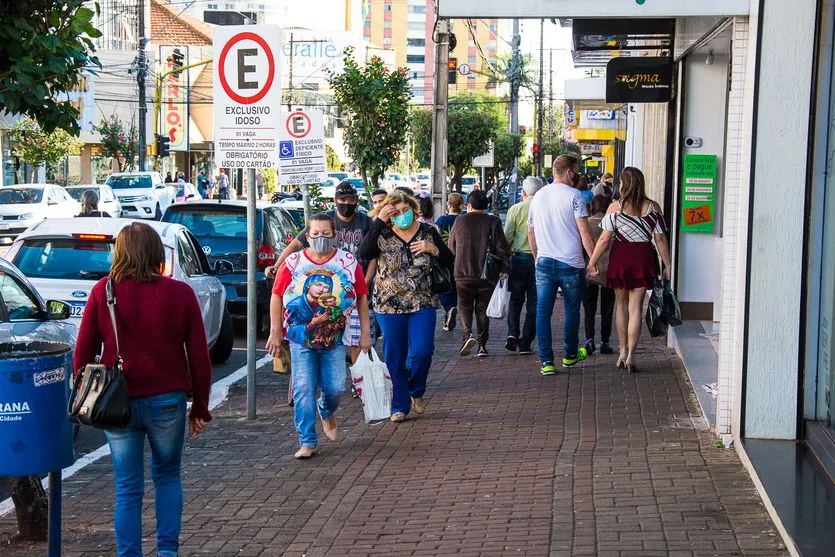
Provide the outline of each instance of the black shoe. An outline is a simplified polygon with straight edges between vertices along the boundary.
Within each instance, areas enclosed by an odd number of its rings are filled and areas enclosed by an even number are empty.
[[[587,339],[585,343],[585,348],[588,356],[594,354],[596,347],[593,339]]]
[[[520,345],[519,350],[519,354],[522,355],[530,355],[534,353],[533,349],[530,347],[521,347]]]
[[[477,357],[482,358],[482,357],[486,357],[489,355],[487,350],[485,346],[480,346],[478,350]]]
[[[506,340],[505,349],[509,351],[517,351],[518,343],[517,338],[513,336],[508,336]]]
[[[473,348],[476,344],[476,340],[470,336],[464,339],[462,346],[458,354],[462,357],[468,356]]]
[[[455,329],[455,325],[457,318],[457,307],[453,307],[447,312],[445,322],[443,329],[446,331],[451,331]]]
[[[613,354],[614,352],[613,348],[607,343],[603,342],[600,347],[600,353],[610,355],[608,354]]]

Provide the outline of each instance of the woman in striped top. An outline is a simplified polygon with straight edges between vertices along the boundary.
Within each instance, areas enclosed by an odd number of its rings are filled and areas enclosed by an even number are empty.
[[[616,367],[624,367],[632,373],[638,370],[635,360],[635,354],[641,330],[643,306],[646,291],[660,274],[658,259],[659,254],[664,264],[663,277],[670,280],[670,257],[669,246],[666,236],[667,228],[659,207],[655,202],[646,197],[644,176],[638,168],[626,167],[620,175],[620,200],[611,204],[601,223],[602,232],[588,266],[589,275],[595,276],[599,273],[598,262],[611,244],[611,249],[606,280],[607,287],[614,289],[616,297],[616,322],[620,352]]]

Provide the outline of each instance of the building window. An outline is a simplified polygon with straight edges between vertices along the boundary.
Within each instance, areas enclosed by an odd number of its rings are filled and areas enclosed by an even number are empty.
[[[423,38],[408,38],[407,41],[407,46],[416,47],[424,47],[425,45],[425,39]]]
[[[407,29],[413,31],[421,31],[421,32],[425,31],[425,24],[421,22],[409,22],[407,26]]]
[[[387,11],[392,11],[392,5],[390,4],[385,4],[384,6],[384,10]]]
[[[424,5],[412,5],[408,6],[408,13],[417,14],[425,14],[426,12],[426,6]]]
[[[476,57],[474,56],[469,56],[468,59],[468,64],[470,65],[471,69],[473,69],[476,63]]]
[[[417,64],[421,64],[425,63],[425,55],[407,55],[406,58],[406,62],[408,63]]]
[[[392,26],[392,22],[389,20],[385,21],[384,22],[384,28],[391,28]]]
[[[369,28],[371,27],[371,23],[370,19],[366,19],[364,22],[364,27]]]

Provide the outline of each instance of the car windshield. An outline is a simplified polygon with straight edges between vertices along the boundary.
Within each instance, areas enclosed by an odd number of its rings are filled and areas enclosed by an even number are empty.
[[[247,218],[244,210],[220,210],[208,208],[197,210],[175,210],[173,208],[165,213],[162,221],[181,224],[188,228],[196,238],[234,238],[245,240],[247,232]]]
[[[92,190],[98,195],[97,188],[91,187],[89,188],[67,188],[66,190],[69,195],[75,200],[80,202],[82,196],[84,192]]]
[[[355,187],[358,191],[364,189],[363,182],[361,178],[348,178],[345,180]]]
[[[0,204],[36,204],[41,202],[43,198],[43,189],[27,188],[9,188],[8,187],[0,189]]]
[[[464,176],[461,181],[462,185],[473,185],[476,183],[476,179],[474,177],[470,177]]]
[[[129,189],[152,188],[152,183],[151,176],[147,175],[124,175],[122,176],[112,176],[107,180],[107,184],[114,190],[121,189]]]
[[[25,276],[32,278],[67,279],[76,280],[80,279],[97,280],[108,274],[113,260],[114,242],[110,240],[85,240],[70,238],[60,239],[33,239],[25,240],[20,250],[16,253],[13,262]]]

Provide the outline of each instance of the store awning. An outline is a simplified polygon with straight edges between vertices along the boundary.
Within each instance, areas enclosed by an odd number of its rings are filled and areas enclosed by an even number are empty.
[[[617,56],[624,57],[670,56],[674,45],[675,19],[625,19],[575,19],[571,21],[573,40],[573,57],[575,67],[605,67],[610,59]]]

